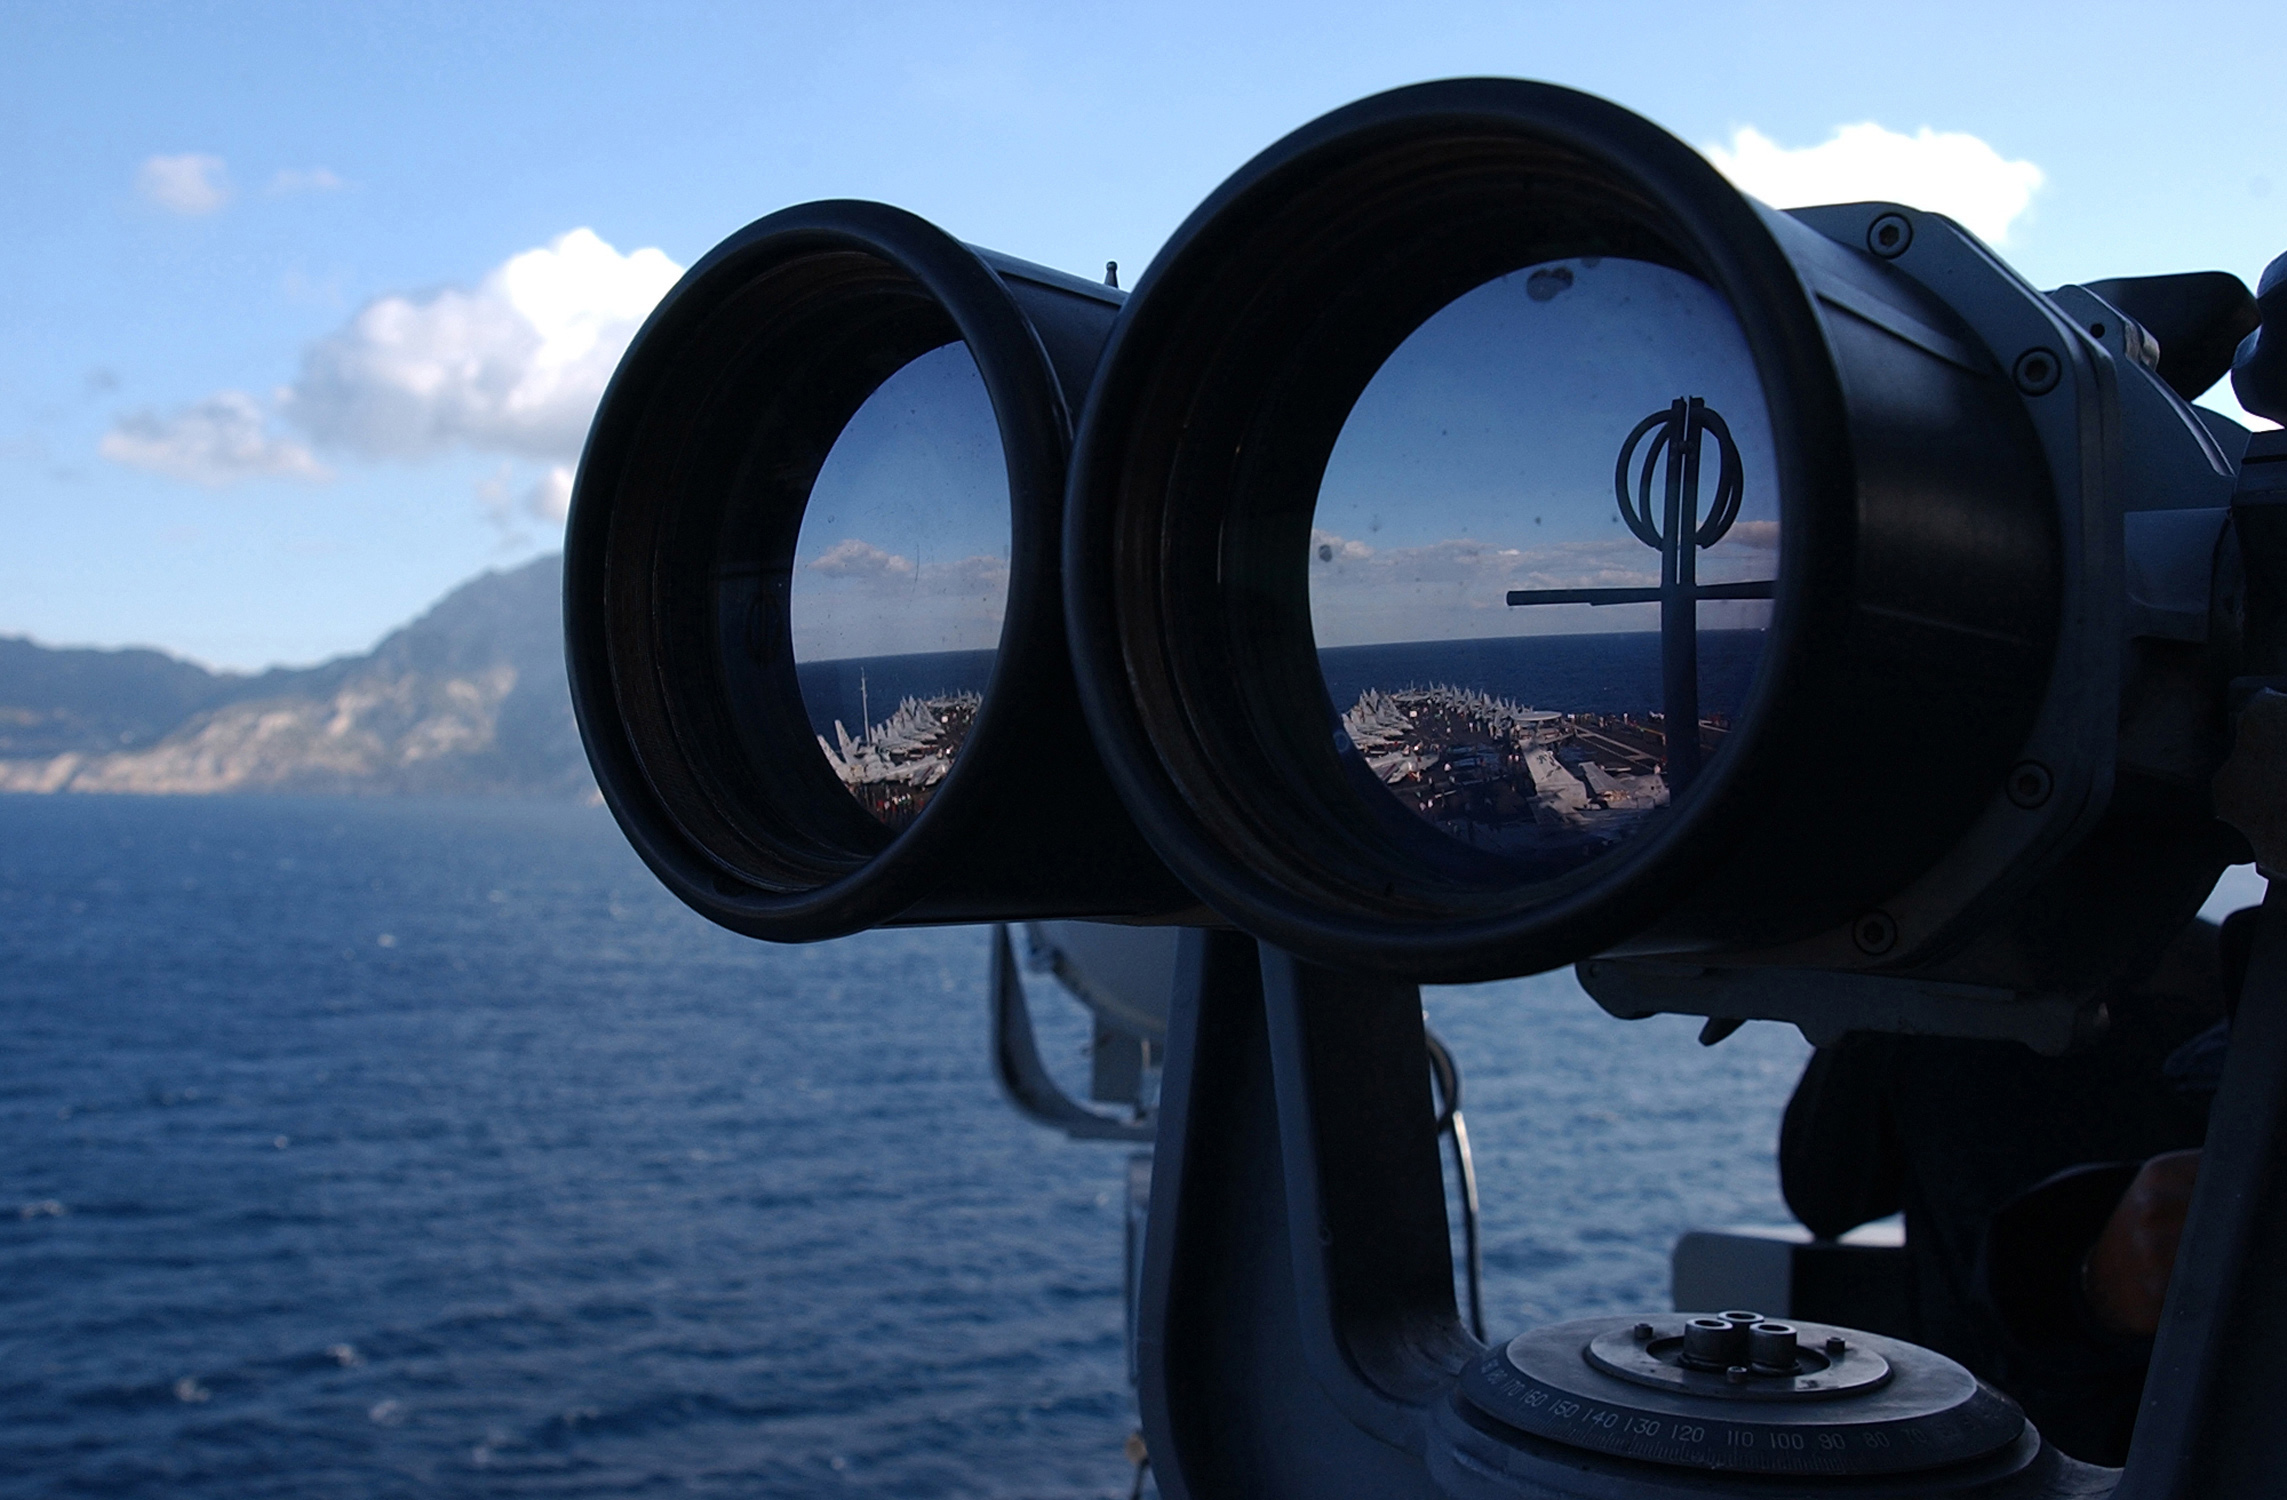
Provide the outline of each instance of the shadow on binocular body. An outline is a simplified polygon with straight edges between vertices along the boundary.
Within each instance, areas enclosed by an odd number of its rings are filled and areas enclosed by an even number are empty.
[[[1388,797],[1450,838],[1513,863],[1520,879],[1548,879],[1594,859],[1654,824],[1704,758],[1717,753],[1752,684],[1771,607],[1768,598],[1700,597],[1713,584],[1750,592],[1776,575],[1779,524],[1768,416],[1748,345],[1723,298],[1693,275],[1638,259],[1586,256],[1522,268],[1477,286],[1432,315],[1376,371],[1340,429],[1320,485],[1309,544],[1310,617],[1342,755],[1361,761]],[[1669,409],[1695,397],[1722,428],[1671,437]],[[1671,719],[1690,722],[1691,745],[1670,746]],[[1678,525],[1685,545],[1663,546]]]

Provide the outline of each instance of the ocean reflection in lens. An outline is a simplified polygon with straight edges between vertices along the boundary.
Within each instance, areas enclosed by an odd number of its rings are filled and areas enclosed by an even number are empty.
[[[796,546],[789,605],[792,645],[804,704],[822,752],[837,777],[866,810],[893,830],[909,826],[940,787],[965,743],[992,668],[1006,605],[1011,525],[1006,468],[989,399],[967,347],[956,342],[925,354],[900,369],[865,401],[837,439],[812,488]]]
[[[1430,318],[1377,371],[1341,430],[1320,488],[1309,547],[1310,602],[1322,673],[1340,720],[1338,740],[1400,804],[1457,841],[1505,858],[1526,878],[1554,877],[1603,854],[1653,823],[1720,749],[1755,677],[1778,561],[1777,503],[1767,408],[1743,335],[1724,300],[1692,275],[1639,260],[1586,257],[1521,269],[1471,290]]]

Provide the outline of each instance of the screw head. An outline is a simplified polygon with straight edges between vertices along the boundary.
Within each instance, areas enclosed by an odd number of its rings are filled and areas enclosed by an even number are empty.
[[[1870,955],[1879,955],[1888,951],[1895,945],[1898,935],[1896,923],[1887,913],[1877,910],[1862,914],[1852,925],[1852,936],[1857,948]]]
[[[1725,1378],[1729,1383],[1742,1384],[1746,1382],[1750,1372],[1746,1366],[1734,1365],[1727,1368],[1725,1372]]]
[[[1913,227],[1911,221],[1901,214],[1890,212],[1878,216],[1868,228],[1867,243],[1870,252],[1880,258],[1891,259],[1903,254],[1911,245],[1913,238]]]
[[[2040,807],[2049,799],[2053,790],[2053,777],[2048,768],[2038,761],[2027,760],[2014,767],[2007,778],[2006,789],[2010,800],[2019,807],[2029,809]]]
[[[1648,1342],[1654,1337],[1655,1331],[1654,1326],[1647,1322],[1639,1322],[1632,1327],[1632,1336],[1639,1342]]]
[[[2013,366],[2012,375],[2017,386],[2024,394],[2036,396],[2055,390],[2061,379],[2064,364],[2055,352],[2045,347],[2034,347],[2020,355]]]
[[[1838,1357],[1848,1351],[1847,1341],[1839,1336],[1830,1336],[1825,1342],[1825,1351],[1829,1356]]]

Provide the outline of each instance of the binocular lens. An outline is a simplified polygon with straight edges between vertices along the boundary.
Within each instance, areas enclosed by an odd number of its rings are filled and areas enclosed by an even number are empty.
[[[819,746],[835,776],[868,813],[892,830],[904,830],[922,811],[962,750],[990,679],[1005,612],[1010,574],[1011,519],[1007,470],[990,399],[966,344],[955,342],[923,354],[894,373],[863,402],[835,440],[810,489],[793,555],[788,589],[790,642],[802,701]]]
[[[1777,573],[1778,501],[1769,414],[1747,339],[1723,297],[1693,274],[1642,259],[1589,255],[1532,264],[1478,285],[1431,314],[1377,368],[1340,429],[1320,482],[1309,540],[1309,614],[1342,756],[1357,755],[1389,797],[1457,842],[1510,863],[1519,879],[1561,876],[1650,827],[1721,745],[1754,680]]]
[[[1193,901],[1146,845],[1109,783],[1076,704],[1056,566],[1074,396],[1083,390],[1123,299],[1117,291],[957,242],[928,222],[882,204],[834,200],[785,209],[730,236],[690,270],[634,340],[602,402],[583,458],[565,541],[567,661],[575,713],[605,800],[649,865],[693,908],[735,930],[777,940],[813,940],[884,923],[1155,915],[1188,910]]]

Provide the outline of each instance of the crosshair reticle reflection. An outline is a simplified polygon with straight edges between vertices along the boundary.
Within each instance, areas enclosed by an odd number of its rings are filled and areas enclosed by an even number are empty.
[[[839,780],[869,813],[894,830],[918,817],[962,750],[992,668],[1002,628],[1009,579],[1011,516],[1006,466],[991,403],[968,348],[957,341],[924,354],[899,369],[864,402],[837,438],[810,491],[793,558],[789,603],[791,644],[803,701],[822,752]]]
[[[1753,680],[1768,620],[1779,542],[1769,417],[1746,341],[1727,303],[1697,277],[1650,261],[1586,257],[1528,266],[1474,288],[1427,319],[1379,367],[1340,431],[1317,495],[1308,562],[1313,630],[1343,753],[1356,752],[1388,795],[1456,841],[1513,860],[1526,878],[1549,878],[1593,859],[1654,821],[1721,747]]]

